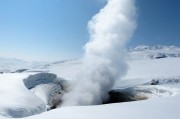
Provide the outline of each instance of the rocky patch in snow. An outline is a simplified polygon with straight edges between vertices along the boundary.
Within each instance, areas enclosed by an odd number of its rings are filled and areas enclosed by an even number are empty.
[[[176,83],[180,81],[178,80],[151,80],[153,81],[144,84],[138,85],[140,86],[135,86],[124,88],[114,89],[109,92],[109,99],[105,102],[104,102],[105,104],[110,103],[127,102],[133,101],[144,100],[152,98],[163,97],[173,96],[180,92],[178,89],[167,86],[162,85],[170,82],[172,87],[173,85],[174,84],[178,84]],[[173,81],[174,83],[172,83]]]

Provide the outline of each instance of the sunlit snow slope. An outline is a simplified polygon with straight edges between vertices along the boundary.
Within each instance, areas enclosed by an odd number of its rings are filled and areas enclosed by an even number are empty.
[[[75,119],[73,118],[82,119],[111,119],[109,118],[117,119],[121,118],[126,119],[173,119],[179,119],[180,117],[179,113],[180,107],[180,69],[179,71],[180,63],[180,58],[178,57],[179,51],[177,47],[159,46],[140,46],[132,49],[129,52],[131,58],[127,61],[129,65],[128,73],[121,80],[117,80],[113,89],[122,91],[123,90],[134,94],[138,93],[138,96],[147,96],[148,100],[132,102],[123,103],[119,103],[97,106],[90,106],[64,107],[58,108],[54,110],[46,112],[45,111],[51,108],[55,108],[54,104],[61,104],[61,96],[63,96],[63,88],[61,84],[64,83],[64,79],[72,85],[77,85],[75,84],[79,82],[74,82],[74,79],[77,79],[76,75],[81,67],[81,60],[73,60],[59,61],[50,63],[40,64],[33,65],[33,67],[28,65],[28,70],[26,70],[21,73],[16,72],[14,73],[7,73],[6,74],[7,70],[1,70],[5,74],[0,74],[0,119],[6,119],[10,117],[25,117],[28,119],[48,119],[50,118],[57,119],[61,118],[66,119]],[[157,57],[157,54],[162,52],[168,56],[155,58],[149,57],[149,53],[150,54]],[[7,60],[6,64],[13,67],[11,70],[12,71],[20,69],[14,65],[10,65]],[[153,80],[159,83],[156,85],[151,85]],[[3,63],[0,65],[5,67],[9,70]],[[33,116],[29,115],[40,114]]]

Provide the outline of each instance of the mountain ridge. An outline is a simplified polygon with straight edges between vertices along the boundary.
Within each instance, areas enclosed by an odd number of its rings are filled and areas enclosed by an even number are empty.
[[[134,59],[132,60],[150,59],[170,58],[179,58],[180,56],[180,47],[174,46],[155,45],[154,45],[139,45],[139,46],[128,48],[127,51],[129,54],[130,58]],[[0,72],[14,72],[23,69],[46,69],[49,67],[56,65],[61,65],[69,63],[67,62],[72,62],[69,64],[77,63],[81,63],[79,62],[75,62],[79,60],[77,59],[73,59],[56,61],[52,62],[27,62],[27,61],[15,58],[10,58],[0,57]]]

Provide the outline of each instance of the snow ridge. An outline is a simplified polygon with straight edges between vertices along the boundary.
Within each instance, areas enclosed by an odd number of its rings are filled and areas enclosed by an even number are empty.
[[[128,51],[130,55],[133,59],[156,59],[165,58],[180,57],[180,48],[175,46],[163,46],[159,45],[149,46],[145,45],[142,45],[138,46],[134,48],[129,48]]]

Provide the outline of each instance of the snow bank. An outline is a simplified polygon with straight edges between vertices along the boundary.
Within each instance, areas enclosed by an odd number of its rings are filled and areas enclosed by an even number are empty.
[[[0,115],[6,116],[9,117],[14,117],[14,118],[30,116],[32,115],[41,113],[45,111],[46,109],[46,104],[40,98],[36,96],[25,87],[23,81],[21,81],[29,75],[27,74],[4,74],[0,76],[0,85],[1,83],[0,90],[0,97],[1,95],[0,102]]]

